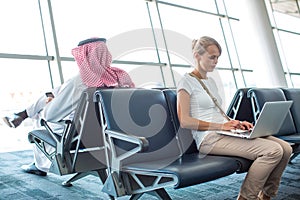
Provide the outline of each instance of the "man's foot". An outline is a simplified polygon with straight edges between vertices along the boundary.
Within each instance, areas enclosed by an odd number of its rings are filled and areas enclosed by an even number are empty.
[[[16,114],[11,115],[13,116],[9,116],[3,117],[3,119],[4,123],[8,125],[10,127],[14,128],[18,127],[23,121],[25,119],[20,116]]]
[[[26,165],[22,165],[21,168],[24,172],[37,175],[40,176],[46,176],[47,174],[47,172],[42,171],[38,169],[35,165],[35,163],[31,163],[33,164]]]

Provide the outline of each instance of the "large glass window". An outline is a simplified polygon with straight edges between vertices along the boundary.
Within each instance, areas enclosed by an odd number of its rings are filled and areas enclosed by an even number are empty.
[[[41,94],[47,91],[51,90],[51,85],[49,71],[48,66],[46,61],[19,60],[5,59],[0,59],[1,66],[0,81],[1,89],[0,95],[1,99],[0,104],[0,110],[13,110],[24,109],[36,98]]]
[[[298,59],[299,52],[297,50],[300,46],[300,32],[299,35],[293,34],[286,32],[280,31],[279,34],[282,47],[284,50],[284,54],[288,68],[289,72],[294,72],[294,73],[298,72],[299,73],[300,71],[299,57]]]
[[[39,55],[45,55],[45,49],[40,15],[39,10],[38,2],[30,0],[29,1],[19,0],[10,0],[8,1],[1,1],[0,12],[0,24],[1,28],[0,47],[0,52],[5,53]],[[6,66],[1,64],[1,68],[2,67]]]
[[[232,36],[230,24],[228,18],[223,18],[224,14],[219,14],[216,6],[220,6],[224,10],[224,4],[216,5],[214,1],[208,1],[204,4],[197,4],[197,9],[193,9],[195,7],[186,6],[186,2],[184,3],[179,1],[178,4],[172,4],[158,3],[158,9],[159,13],[158,17],[160,17],[166,40],[167,47],[169,52],[170,60],[172,68],[182,74],[186,72],[190,72],[192,68],[179,66],[182,65],[193,65],[194,63],[192,56],[192,39],[198,39],[202,36],[209,36],[215,38],[221,45],[223,50],[222,55],[219,60],[218,67],[223,70],[218,70],[219,76],[215,77],[219,79],[220,86],[225,92],[227,101],[227,105],[235,92],[237,86],[235,80],[233,70],[239,69],[239,60],[237,57],[235,44]],[[157,28],[161,24],[155,24]],[[176,59],[179,57],[183,58],[180,60]],[[161,61],[168,63],[168,60]],[[236,75],[241,76],[241,73]],[[212,9],[208,9],[209,6]]]
[[[293,86],[296,88],[300,88],[300,74],[296,75],[291,75],[292,83],[293,81]]]
[[[270,0],[270,5],[272,9],[269,14],[274,28],[274,32],[282,61],[283,67],[287,75],[286,77],[287,81],[289,87],[299,87],[300,71],[299,65],[299,60],[297,54],[297,49],[299,49],[300,41],[300,21],[299,8],[296,1],[283,1],[281,2]]]
[[[54,16],[54,20],[57,33],[58,41],[60,48],[60,54],[63,56],[68,56],[72,57],[71,53],[71,49],[77,45],[79,41],[92,37],[104,37],[108,39],[116,35],[132,30],[142,28],[149,28],[149,18],[145,1],[139,0],[122,1],[118,0],[101,1],[97,0],[66,0],[62,1],[58,0],[51,0]]]

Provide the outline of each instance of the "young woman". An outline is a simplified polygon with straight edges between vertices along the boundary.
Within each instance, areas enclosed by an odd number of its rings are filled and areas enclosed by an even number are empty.
[[[208,72],[214,71],[222,51],[221,47],[215,39],[205,36],[198,40],[194,40],[192,44],[193,56],[195,60],[195,65],[193,71],[184,75],[184,77],[179,81],[177,89],[178,115],[181,127],[184,128],[192,129],[192,134],[200,153],[207,154],[237,156],[252,160],[254,161],[247,174],[240,189],[239,194],[237,199],[241,200],[246,199],[252,200],[261,199],[270,199],[277,194],[282,174],[287,165],[292,152],[292,148],[287,142],[272,136],[250,140],[217,134],[215,130],[249,129],[254,126],[250,123],[246,121],[231,120],[225,117],[204,88],[208,88],[210,94],[214,97],[220,106],[223,102],[218,92],[218,88],[214,80],[208,76]],[[198,79],[204,84],[203,88]]]

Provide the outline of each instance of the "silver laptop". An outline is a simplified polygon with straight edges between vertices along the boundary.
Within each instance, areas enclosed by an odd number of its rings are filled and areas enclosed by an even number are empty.
[[[255,125],[252,130],[241,130],[221,131],[217,131],[217,133],[231,136],[249,139],[253,139],[254,138],[267,136],[276,134],[279,130],[288,113],[293,101],[275,101],[273,102],[266,102],[263,107],[260,113]]]

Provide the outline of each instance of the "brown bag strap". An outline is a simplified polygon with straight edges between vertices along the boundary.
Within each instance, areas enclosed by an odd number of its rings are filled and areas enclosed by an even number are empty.
[[[231,120],[223,110],[219,104],[218,104],[217,100],[210,92],[207,87],[200,78],[193,73],[191,73],[193,72],[189,73],[189,75],[196,78],[199,82],[203,88],[207,93],[210,97],[216,106],[220,111],[223,116],[229,121]]]

